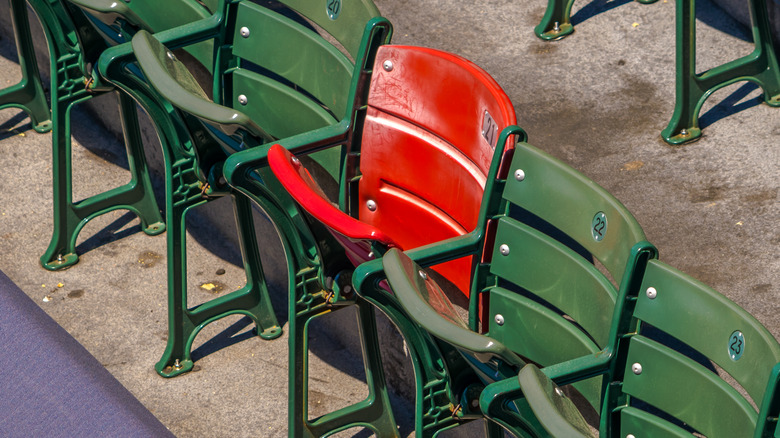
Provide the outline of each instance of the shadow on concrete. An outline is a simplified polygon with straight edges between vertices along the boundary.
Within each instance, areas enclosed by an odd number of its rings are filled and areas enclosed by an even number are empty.
[[[128,226],[137,216],[128,210],[126,213],[108,225],[86,239],[76,246],[76,252],[81,255],[104,245],[121,239],[137,233],[142,232],[140,224],[128,227]]]
[[[749,28],[741,24],[710,0],[698,0],[696,6],[696,16],[698,20],[707,25],[714,28],[745,41],[752,41],[752,34]],[[611,10],[632,2],[633,0],[595,0],[588,3],[571,16],[571,22],[575,26],[597,15]],[[653,5],[647,5],[649,8]]]
[[[701,115],[699,119],[699,124],[702,129],[715,123],[720,120],[732,115],[759,105],[763,100],[763,93],[753,99],[744,100],[747,96],[759,88],[757,85],[751,82],[747,82],[733,92],[727,97],[708,110],[705,114]]]
[[[588,3],[571,16],[571,21],[574,26],[585,21],[597,15],[632,2],[634,0],[595,0]]]
[[[191,357],[194,363],[204,357],[248,339],[256,336],[255,330],[245,330],[253,324],[252,318],[247,317],[243,317],[234,323],[226,329],[202,344],[196,349],[191,352]]]
[[[731,16],[719,6],[710,0],[697,0],[696,5],[696,16],[697,20],[711,27],[744,41],[752,42],[753,40],[750,28],[738,22],[735,18]]]
[[[27,135],[27,133],[35,133],[32,128],[32,126],[26,113],[21,110],[19,113],[0,125],[0,141],[16,135]],[[25,120],[28,122],[20,125]]]

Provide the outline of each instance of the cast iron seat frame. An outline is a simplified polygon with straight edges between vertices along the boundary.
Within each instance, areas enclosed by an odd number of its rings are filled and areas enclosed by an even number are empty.
[[[168,225],[167,242],[169,333],[166,349],[155,368],[162,377],[170,377],[189,371],[193,366],[190,353],[196,335],[205,325],[229,315],[238,314],[249,316],[257,326],[257,334],[263,339],[273,339],[281,335],[281,329],[272,308],[257,246],[252,208],[247,200],[224,188],[217,176],[207,174],[201,167],[201,159],[210,164],[215,157],[208,151],[213,145],[202,131],[188,132],[188,121],[153,88],[140,73],[131,44],[127,43],[105,51],[98,64],[93,79],[93,87],[98,89],[109,85],[121,89],[142,106],[155,126],[163,153],[165,176],[166,221]],[[247,280],[246,285],[232,292],[192,308],[187,308],[186,214],[194,208],[222,196],[233,197],[239,244]],[[173,40],[175,47],[185,46],[204,33],[217,32],[224,15],[221,9],[214,14],[193,24],[161,33]],[[141,29],[136,35],[150,35]]]
[[[345,111],[350,80],[354,67],[347,57],[312,31],[268,9],[245,2],[226,1],[221,15],[227,17],[204,32],[193,32],[188,40],[183,30],[179,44],[190,44],[211,38],[220,49],[215,59],[214,71],[225,71],[224,75],[215,75],[213,103],[202,91],[185,67],[176,61],[171,52],[147,33],[140,32],[133,38],[133,49],[142,70],[155,90],[164,101],[182,115],[186,124],[176,126],[203,140],[194,149],[197,158],[193,165],[209,187],[205,194],[216,196],[226,192],[236,194],[221,177],[222,160],[234,151],[255,147],[277,136],[286,136],[337,123],[333,114]],[[196,321],[182,333],[173,348],[174,352],[166,355],[157,365],[158,372],[169,377],[191,369],[189,347],[200,329],[209,322],[232,313],[247,313],[242,307],[240,296],[234,302],[236,308],[226,311],[224,301],[219,315],[212,313],[210,308],[186,309],[186,290],[178,287],[172,294],[171,332],[177,330],[179,315]],[[355,28],[350,29],[341,22],[334,24],[318,21],[353,53],[359,51]],[[357,1],[344,7],[343,20],[367,19],[378,13],[371,2]],[[289,54],[297,50],[306,51],[314,60],[323,62],[324,75],[314,75]],[[318,153],[326,179],[338,174],[339,150]],[[271,326],[264,324],[264,336],[270,332],[274,338],[281,333],[275,321],[263,280],[260,285],[264,303],[262,318],[275,323]],[[314,9],[310,3],[289,1],[299,13],[307,16],[324,11]],[[275,78],[274,74],[298,85],[320,101],[311,104],[305,94]],[[256,63],[260,71],[270,70],[267,77],[242,65]],[[330,89],[322,85],[328,85],[327,74],[336,79],[338,86]],[[181,368],[170,368],[171,357],[180,357]],[[269,52],[278,52],[279,58],[265,56]],[[218,105],[227,101],[233,108]],[[327,103],[332,113],[322,107]],[[208,320],[197,314],[210,315]],[[308,88],[319,85],[322,89]]]
[[[271,220],[279,232],[288,264],[289,288],[289,326],[288,330],[290,351],[289,384],[289,433],[296,436],[320,436],[357,426],[368,427],[380,436],[396,436],[397,430],[390,406],[379,351],[373,306],[349,293],[349,275],[341,275],[349,264],[343,252],[335,249],[340,247],[326,232],[310,223],[307,218],[299,213],[293,201],[274,177],[267,165],[267,147],[259,146],[236,152],[228,157],[224,166],[224,175],[230,185],[250,197]],[[310,319],[344,308],[356,306],[369,394],[363,401],[314,419],[308,419],[308,361],[307,330]],[[340,167],[351,158],[337,146],[348,145],[358,125],[356,113],[362,109],[377,47],[388,42],[392,32],[390,23],[381,18],[373,18],[367,22],[355,60],[355,68],[351,79],[345,115],[340,122],[279,141],[295,150],[302,149],[311,152],[337,150],[341,155]],[[202,112],[199,116],[206,124],[223,124]],[[241,124],[250,119],[240,116],[235,124],[245,133],[251,128]],[[343,181],[343,171],[338,169],[339,178]]]
[[[611,314],[602,310],[613,308],[618,290],[628,286],[636,276],[631,247],[649,247],[639,224],[619,201],[593,182],[566,165],[522,141],[515,145],[510,165],[508,160],[501,172],[493,170],[481,208],[479,225],[473,233],[443,243],[407,252],[414,261],[424,268],[446,261],[466,256],[474,256],[468,324],[458,327],[453,323],[451,337],[441,331],[434,332],[426,325],[431,319],[421,320],[412,318],[411,324],[417,324],[441,341],[459,350],[486,384],[517,371],[525,359],[546,366],[600,350],[607,344]],[[395,296],[385,291],[381,284],[385,276],[382,261],[370,261],[357,268],[354,275],[354,285],[359,295],[383,301],[383,309],[395,306],[408,320],[419,306],[408,301],[415,293],[401,294],[387,271],[386,275]],[[595,379],[575,386],[592,406],[599,407],[601,382]],[[615,280],[611,281],[586,256],[593,256]],[[437,310],[447,309],[446,298],[435,299]],[[490,349],[485,350],[485,338],[480,332],[488,332]],[[447,319],[452,323],[460,318],[448,315]],[[396,265],[395,272],[403,271]]]
[[[175,114],[174,120],[162,126],[202,135],[205,144],[192,148],[200,154],[194,165],[208,180],[208,195],[232,190],[221,177],[221,161],[227,155],[247,148],[251,151],[267,149],[262,145],[270,136],[255,122],[269,116],[268,112],[284,108],[287,101],[270,102],[264,114],[251,104],[262,101],[262,94],[253,94],[251,88],[242,96],[236,73],[242,64],[234,62],[228,50],[218,52],[215,72],[228,68],[224,84],[215,82],[214,103],[205,97],[186,70],[161,43],[173,48],[207,39],[217,39],[215,46],[225,48],[225,37],[259,48],[252,36],[286,38],[282,43],[316,41],[319,49],[310,49],[319,54],[321,49],[333,55],[335,49],[326,49],[322,38],[280,16],[252,3],[229,1],[225,3],[226,13],[216,15],[212,22],[197,23],[182,31],[158,34],[153,37],[140,32],[133,39],[134,52],[126,48],[103,58],[102,71],[110,69],[109,76],[114,83],[124,82],[126,87],[147,100],[146,105],[168,108]],[[298,294],[290,296],[290,434],[318,436],[358,425],[371,428],[385,437],[397,434],[379,360],[372,307],[366,303],[358,304],[361,331],[368,334],[366,354],[369,397],[362,402],[314,420],[307,420],[305,388],[307,351],[304,330],[308,315],[332,311],[326,299],[327,292],[337,288],[341,280],[325,277],[328,263],[340,263],[337,257],[318,257],[318,247],[336,247],[335,242],[325,244],[312,234],[309,226],[295,210],[294,204],[262,169],[248,169],[246,177],[256,183],[255,190],[245,190],[269,217],[279,231],[288,261],[289,285]],[[368,74],[363,63],[374,54],[375,47],[390,40],[391,26],[386,20],[378,18],[369,19],[377,10],[370,2],[358,1],[348,7],[344,3],[341,16],[347,22],[324,23],[322,27],[336,37],[347,50],[354,50],[355,66],[338,50],[339,65],[349,66],[347,83],[348,98],[342,108],[347,115],[340,122],[336,119],[326,123],[321,120],[313,123],[326,127],[309,131],[298,125],[299,139],[329,138],[351,125],[354,103]],[[120,71],[122,62],[132,62],[135,54],[147,79],[156,86],[148,87],[139,79]],[[350,19],[368,19],[361,41],[355,42],[356,27],[349,27]],[[295,28],[293,37],[271,32],[271,24],[287,26],[288,30]],[[279,91],[274,78],[257,79],[267,90]],[[319,101],[339,105],[343,97],[331,90],[324,90],[331,93],[333,101],[324,98]],[[285,93],[291,99],[297,95],[304,100],[312,98],[296,89]],[[224,16],[236,18],[234,24],[222,22]],[[268,43],[269,49],[291,51],[272,44]],[[326,175],[332,171],[338,177],[340,170],[324,168]],[[342,150],[335,148],[338,168]],[[176,87],[171,75],[186,85]],[[169,78],[156,82],[167,69]],[[294,129],[287,126],[279,127],[270,122],[269,128]],[[312,8],[309,2],[301,2],[302,8]],[[323,106],[317,104],[317,114],[323,114]],[[231,183],[231,173],[226,170],[225,179]],[[282,75],[288,71],[276,71],[269,67],[272,73]],[[221,33],[226,23],[229,27],[227,34]],[[219,105],[223,100],[235,108]],[[187,309],[183,309],[185,317],[192,316]],[[182,300],[177,292],[171,299]],[[245,25],[240,22],[251,18],[251,22]],[[323,151],[326,160],[331,150]],[[248,70],[241,78],[251,76]],[[177,374],[186,370],[172,370]]]
[[[677,145],[698,139],[702,134],[699,124],[699,115],[704,103],[713,93],[722,88],[741,81],[753,82],[762,89],[764,100],[768,106],[776,107],[780,106],[780,66],[774,44],[769,19],[767,0],[748,0],[748,5],[754,49],[750,54],[700,73],[696,73],[696,27],[695,0],[676,0],[676,53],[675,58],[676,70],[675,109],[667,126],[661,133],[662,138],[669,144]],[[570,21],[571,10],[574,0],[549,0],[547,9],[541,23],[534,29],[537,37],[548,41],[561,39],[575,31]],[[635,0],[641,3],[653,3],[658,0]]]
[[[495,173],[506,151],[512,151],[514,134],[524,139],[525,134],[516,127],[505,130],[499,137],[499,128],[514,124],[515,118],[512,103],[492,78],[480,68],[460,57],[431,49],[389,45],[379,47],[366,103],[362,109],[349,152],[355,157],[345,179],[352,183],[342,188],[343,208],[358,217],[352,217],[329,201],[297,157],[277,143],[267,153],[269,166],[278,180],[308,215],[327,228],[343,247],[351,263],[357,264],[379,256],[392,247],[414,248],[465,234],[477,226],[478,208],[483,198],[488,176]],[[438,344],[406,319],[397,307],[387,308],[367,293],[366,298],[385,312],[402,332],[411,354],[416,378],[416,429],[419,436],[430,436],[440,431],[481,416],[471,412],[464,397],[475,396],[479,382],[464,362],[443,359],[453,350]],[[437,266],[438,273],[451,280],[453,292],[464,301],[469,294],[471,257]],[[471,90],[466,94],[452,93],[463,89]],[[304,145],[295,151],[306,151]]]
[[[30,115],[33,128],[38,132],[52,131],[53,163],[53,232],[50,244],[41,257],[41,265],[50,271],[77,264],[76,243],[79,232],[89,220],[116,209],[126,209],[135,213],[141,220],[141,228],[146,234],[155,235],[164,231],[165,227],[152,190],[140,137],[135,106],[127,96],[119,94],[119,109],[128,157],[128,164],[131,176],[130,182],[124,185],[76,202],[72,197],[71,136],[71,111],[74,106],[113,89],[93,90],[89,88],[90,67],[107,45],[92,29],[87,18],[76,8],[60,0],[29,0],[30,5],[39,19],[48,45],[48,52],[51,69],[50,90],[52,104],[50,111],[43,88],[30,32],[27,4],[21,0],[11,0],[10,6],[22,76],[21,82],[0,92],[0,108],[19,107]],[[202,7],[194,3],[190,6]]]
[[[699,124],[699,114],[706,99],[719,89],[741,81],[751,81],[762,89],[765,102],[772,107],[780,107],[780,66],[777,52],[774,46],[768,14],[768,6],[766,0],[748,0],[754,49],[750,54],[700,73],[696,74],[696,35],[695,0],[676,0],[676,100],[674,112],[668,125],[662,132],[662,138],[669,144],[681,144],[699,138],[702,134]]]
[[[780,344],[760,323],[746,311],[711,288],[659,261],[638,252],[637,259],[643,277],[629,288],[621,291],[612,322],[609,347],[597,353],[538,370],[522,370],[520,375],[488,386],[481,396],[481,405],[487,414],[511,429],[522,423],[521,415],[506,406],[524,396],[534,414],[541,411],[545,429],[552,431],[563,425],[572,425],[571,419],[563,418],[549,402],[556,397],[551,390],[543,394],[536,389],[556,383],[565,384],[592,375],[605,375],[604,402],[601,409],[600,436],[626,436],[652,433],[656,436],[692,437],[692,431],[711,437],[749,436],[765,437],[776,436],[780,403]]]
[[[182,231],[169,231],[169,264],[170,336],[168,348],[156,368],[161,375],[169,377],[191,370],[190,348],[195,337],[202,327],[215,320],[231,314],[247,314],[257,323],[261,337],[269,339],[279,336],[281,332],[271,307],[256,246],[249,203],[232,190],[221,177],[221,160],[231,152],[266,142],[273,138],[242,112],[230,110],[212,102],[184,66],[177,62],[174,55],[147,33],[141,31],[133,38],[133,48],[105,57],[106,78],[136,94],[144,94],[145,106],[156,106],[162,114],[157,130],[171,137],[164,148],[170,157],[166,160],[169,225]],[[287,19],[264,8],[240,2],[220,2],[219,12],[199,25],[168,33],[160,38],[172,47],[184,47],[204,41],[213,41],[218,50],[211,70],[230,73],[214,75],[214,100],[221,103],[223,99],[255,116],[277,135],[289,135],[290,130],[306,131],[306,125],[274,117],[272,105],[290,104],[296,109],[312,107],[301,104],[296,92],[278,91],[289,86],[280,86],[270,77],[254,83],[257,78],[250,70],[244,74],[237,57],[252,56],[264,41],[263,32],[270,31],[256,21],[265,19],[278,26],[298,26],[289,35],[312,39],[320,37]],[[240,290],[192,309],[187,309],[186,286],[186,261],[183,226],[179,227],[188,211],[212,197],[232,195],[242,212],[238,217],[240,234],[246,263],[251,265],[251,273],[247,268],[248,286]],[[142,71],[153,84],[149,87],[124,67],[135,60],[136,54]],[[213,130],[199,121],[203,108],[198,106],[197,101],[205,103],[205,117],[221,120]],[[317,105],[314,125],[322,127],[330,116]],[[273,98],[263,107],[262,95],[251,94],[259,83]],[[342,32],[344,46],[355,47],[350,32]],[[311,5],[303,2],[301,13],[311,12]],[[367,15],[377,11],[371,3],[360,2],[374,9],[367,8]],[[345,71],[350,62],[339,51]],[[233,126],[242,126],[247,132],[241,135]],[[358,7],[343,15],[349,19]],[[279,49],[270,43],[265,43],[270,50]],[[247,87],[245,94],[237,92],[242,86]],[[240,119],[233,118],[234,114],[242,114]],[[295,7],[301,2],[290,1]]]

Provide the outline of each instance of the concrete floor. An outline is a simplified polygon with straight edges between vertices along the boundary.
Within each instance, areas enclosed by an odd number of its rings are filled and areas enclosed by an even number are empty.
[[[780,109],[767,107],[756,88],[741,82],[715,93],[702,110],[703,138],[695,143],[673,147],[659,139],[674,106],[674,1],[663,0],[649,6],[625,0],[577,1],[574,6],[575,34],[559,42],[541,42],[531,32],[542,16],[547,1],[454,0],[377,0],[378,7],[395,25],[394,43],[421,45],[456,52],[486,69],[508,93],[531,143],[563,160],[612,192],[632,211],[666,262],[714,287],[755,315],[776,337],[780,337],[780,230],[779,226]],[[117,211],[89,223],[79,238],[80,264],[66,271],[48,272],[37,264],[51,234],[51,136],[33,133],[25,116],[14,109],[0,112],[0,217],[0,268],[94,355],[177,436],[286,436],[287,337],[268,342],[251,336],[247,319],[234,318],[208,326],[196,341],[196,372],[170,380],[159,378],[152,368],[166,345],[165,238],[144,236],[134,216]],[[217,282],[229,288],[243,284],[239,255],[221,229],[228,226],[206,213],[193,217],[188,250],[192,305],[214,296],[200,285]],[[121,144],[85,111],[74,112],[74,170],[77,198],[127,181]],[[310,400],[312,415],[325,413],[363,395],[359,358],[325,329],[314,332],[311,374],[315,377]],[[699,69],[706,69],[751,52],[750,33],[708,0],[700,0],[698,25]],[[284,264],[272,244],[262,247],[280,319],[285,322]],[[0,78],[10,85],[17,76],[13,41],[6,36],[0,42]],[[412,434],[407,388],[398,387],[396,402],[402,435]],[[225,207],[221,201],[212,204],[215,211]],[[366,436],[349,430],[344,436]]]

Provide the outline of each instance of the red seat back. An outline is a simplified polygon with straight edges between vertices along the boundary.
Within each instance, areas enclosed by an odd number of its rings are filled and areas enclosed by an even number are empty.
[[[333,231],[354,263],[366,261],[370,247],[359,242],[373,241],[407,250],[462,235],[475,229],[487,177],[500,131],[516,122],[513,106],[499,85],[483,70],[466,59],[446,52],[420,47],[383,45],[378,50],[369,92],[368,105],[360,143],[360,168],[358,220],[346,215],[325,199],[321,190],[291,154],[278,145],[272,146],[268,156],[271,169],[285,188],[302,207]],[[465,258],[439,265],[435,269],[468,296],[470,287],[471,259]]]
[[[404,249],[410,249],[467,233],[475,228],[487,176],[500,130],[516,123],[513,105],[501,88],[485,71],[462,57],[428,48],[386,45],[379,48],[369,93],[369,105],[362,138],[360,164],[360,220],[382,230]],[[471,267],[469,259],[462,259],[441,266],[436,269],[468,295]]]

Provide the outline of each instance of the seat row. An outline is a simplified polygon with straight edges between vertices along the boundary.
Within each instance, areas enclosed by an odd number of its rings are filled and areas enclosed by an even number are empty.
[[[273,8],[245,0],[170,1],[165,6],[97,0],[29,0],[51,43],[51,106],[47,104],[33,54],[25,1],[11,0],[23,81],[0,94],[0,107],[24,108],[37,131],[54,130],[55,237],[40,262],[49,270],[76,264],[75,241],[80,230],[90,219],[117,208],[137,212],[147,234],[168,233],[169,344],[155,368],[165,378],[192,370],[191,347],[199,331],[211,322],[236,313],[251,317],[261,338],[272,339],[283,334],[271,306],[252,218],[254,205],[270,218],[281,236],[289,283],[289,435],[323,436],[360,425],[383,437],[398,434],[388,396],[375,319],[377,308],[395,323],[408,345],[416,376],[415,426],[418,436],[431,436],[474,419],[484,419],[489,435],[499,436],[506,429],[518,436],[590,436],[595,428],[604,436],[773,436],[780,411],[776,395],[780,345],[755,319],[717,292],[662,263],[637,222],[619,201],[585,176],[527,143],[526,133],[517,126],[512,102],[487,72],[460,56],[427,48],[391,45],[392,27],[369,0],[331,0],[325,5],[304,0],[285,0]],[[365,400],[314,420],[307,414],[309,321],[345,308],[356,308],[370,394]],[[132,177],[130,184],[75,203],[71,196],[69,107],[110,91],[118,94]],[[247,282],[244,287],[194,308],[187,307],[185,217],[193,209],[222,196],[233,200]],[[164,220],[153,196],[136,117],[136,103],[148,113],[160,138],[165,164]],[[580,410],[598,412],[601,424],[586,425]],[[199,65],[211,74],[205,82],[190,71]],[[566,385],[581,400],[575,405],[560,387]]]

